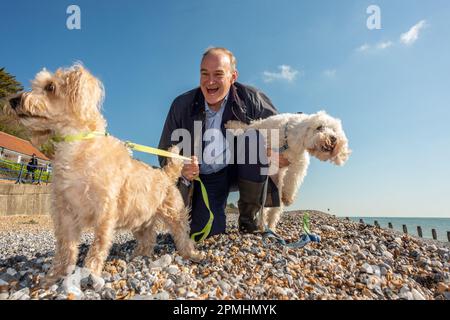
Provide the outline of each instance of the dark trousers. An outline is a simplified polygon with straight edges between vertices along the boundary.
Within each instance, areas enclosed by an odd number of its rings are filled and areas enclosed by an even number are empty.
[[[249,164],[249,142],[247,141],[237,150],[236,154],[245,155],[245,163],[241,164],[237,164],[237,157],[233,155],[235,160],[234,164],[230,164],[219,172],[206,175],[199,175],[207,191],[210,207],[214,215],[214,221],[209,236],[225,233],[226,225],[226,219],[225,210],[227,203],[228,196],[230,191],[237,191],[237,183],[239,179],[255,182],[263,182],[267,180],[267,175],[262,174],[261,170],[268,167],[267,158],[259,159],[256,164]],[[191,220],[191,234],[201,231],[207,224],[210,215],[202,197],[200,183],[194,180],[194,189],[192,201]],[[258,141],[258,147],[264,150],[260,154],[265,155],[265,148],[264,144],[261,138]]]
[[[27,180],[31,174],[32,178],[32,184],[35,180],[35,170],[27,170],[27,172],[25,176],[24,180]]]

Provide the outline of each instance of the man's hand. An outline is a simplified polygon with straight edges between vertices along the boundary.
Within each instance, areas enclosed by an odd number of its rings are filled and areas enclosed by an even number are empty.
[[[198,160],[196,156],[192,156],[191,158],[191,162],[185,163],[184,167],[182,169],[181,173],[183,176],[185,178],[190,181],[192,181],[199,176],[199,165]]]
[[[283,155],[283,154],[276,153],[278,154],[279,163],[279,167],[282,168],[286,167],[290,165],[290,163]]]
[[[278,163],[279,168],[283,168],[289,166],[290,162],[281,154],[269,148],[267,150],[267,155],[270,159],[270,161],[275,163],[276,164]]]

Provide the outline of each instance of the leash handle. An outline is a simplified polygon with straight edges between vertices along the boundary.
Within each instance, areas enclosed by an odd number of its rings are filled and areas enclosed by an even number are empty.
[[[131,141],[127,141],[126,140],[125,145],[131,149],[134,150],[146,153],[162,156],[164,157],[175,158],[187,161],[192,161],[192,159],[185,157],[175,153],[167,152],[169,151],[159,149],[130,142]]]

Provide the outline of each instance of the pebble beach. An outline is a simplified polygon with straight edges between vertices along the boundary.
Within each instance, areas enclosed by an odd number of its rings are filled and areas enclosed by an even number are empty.
[[[311,219],[311,231],[321,236],[321,243],[310,243],[300,249],[292,249],[272,243],[264,244],[260,234],[242,235],[237,230],[237,214],[228,214],[228,229],[227,234],[212,237],[197,245],[200,250],[206,253],[206,259],[199,264],[181,258],[167,235],[160,235],[153,256],[130,259],[135,243],[131,233],[117,233],[115,240],[101,277],[95,276],[81,266],[94,236],[89,231],[83,234],[78,263],[72,274],[49,288],[42,288],[43,281],[52,261],[55,245],[51,221],[48,216],[0,216],[0,300],[56,299],[61,300],[121,300],[125,299],[144,300],[192,299],[251,300],[281,299],[286,300],[450,300],[450,250],[449,243],[421,239],[386,229],[380,229],[316,211],[308,211]],[[296,241],[301,230],[303,211],[284,213],[276,232],[286,239]]]

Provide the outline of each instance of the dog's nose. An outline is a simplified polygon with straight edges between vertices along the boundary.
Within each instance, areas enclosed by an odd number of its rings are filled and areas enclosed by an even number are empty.
[[[12,109],[15,109],[20,106],[22,98],[22,95],[18,95],[20,96],[17,96],[9,100],[10,105]]]
[[[334,136],[330,136],[330,141],[332,145],[335,145],[337,140],[338,139]]]

